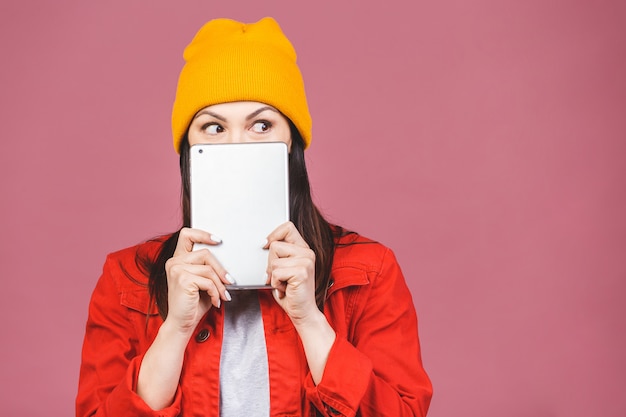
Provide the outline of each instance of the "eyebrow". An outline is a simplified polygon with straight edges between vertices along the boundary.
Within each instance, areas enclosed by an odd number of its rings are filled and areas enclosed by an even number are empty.
[[[279,114],[281,113],[278,110],[271,106],[264,106],[246,116],[246,121],[254,118],[264,111],[269,110]],[[218,114],[205,109],[206,110],[202,110],[195,115],[194,118],[195,119],[204,114],[211,116],[226,123],[226,118]]]
[[[267,110],[270,110],[274,112],[279,113],[278,110],[273,107],[269,106],[265,106],[258,109],[247,116],[246,119],[247,121],[257,116],[261,113]]]
[[[224,122],[228,121],[223,117],[219,115],[208,110],[201,110],[201,111],[197,113],[194,117],[194,119],[198,118],[201,115],[206,114],[211,116],[215,118]]]

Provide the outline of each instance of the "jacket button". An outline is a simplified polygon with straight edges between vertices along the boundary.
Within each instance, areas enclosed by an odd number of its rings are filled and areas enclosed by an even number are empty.
[[[195,338],[196,342],[200,343],[204,342],[209,338],[210,334],[210,332],[206,329],[202,329],[196,336]]]

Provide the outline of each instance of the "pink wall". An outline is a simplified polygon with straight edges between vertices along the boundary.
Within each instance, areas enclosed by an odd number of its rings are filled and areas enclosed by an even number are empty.
[[[252,22],[265,15],[275,15],[298,50],[314,119],[314,140],[308,155],[317,202],[332,219],[392,246],[402,263],[420,318],[424,362],[436,387],[430,417],[626,416],[626,306],[626,26],[626,8],[623,1],[465,1],[309,2],[111,1],[4,2],[0,7],[0,114],[4,138],[0,154],[2,263],[0,370],[2,414],[15,416],[72,415],[87,302],[106,253],[175,228],[179,218],[177,159],[170,146],[169,116],[183,48],[204,21],[222,15]]]

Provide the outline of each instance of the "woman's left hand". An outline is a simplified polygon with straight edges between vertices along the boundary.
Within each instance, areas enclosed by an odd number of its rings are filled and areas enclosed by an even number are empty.
[[[267,243],[265,247],[269,249],[268,264],[268,282],[274,289],[274,298],[296,325],[311,319],[320,313],[315,301],[315,254],[309,247],[292,222],[286,222],[275,229],[267,238]]]
[[[315,295],[315,254],[309,247],[292,222],[287,222],[275,229],[267,238],[268,242],[265,247],[269,248],[268,267],[268,281],[274,289],[274,298],[289,316],[300,337],[305,353],[313,381],[316,385],[321,381],[330,350],[336,338],[336,334],[321,311],[317,307]]]

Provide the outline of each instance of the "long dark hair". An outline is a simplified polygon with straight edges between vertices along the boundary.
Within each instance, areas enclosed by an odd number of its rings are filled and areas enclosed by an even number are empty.
[[[340,230],[331,226],[325,219],[313,203],[305,160],[304,149],[304,142],[297,128],[290,122],[292,144],[289,156],[289,172],[290,210],[291,220],[316,256],[315,273],[315,289],[316,302],[319,309],[323,310],[324,302],[328,286],[335,247],[335,232]],[[137,261],[146,272],[149,277],[148,287],[151,299],[156,305],[162,318],[165,319],[168,311],[167,294],[168,289],[165,268],[166,261],[173,256],[180,230],[163,239],[162,246],[156,257],[150,258],[139,255]],[[183,227],[190,227],[189,145],[186,134],[181,143],[180,154],[181,190]]]

